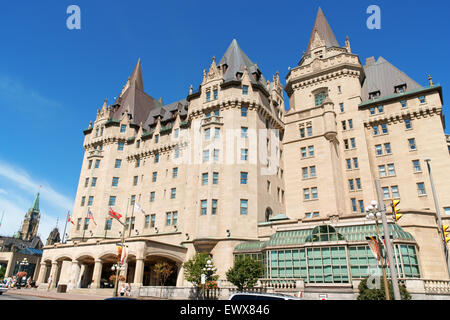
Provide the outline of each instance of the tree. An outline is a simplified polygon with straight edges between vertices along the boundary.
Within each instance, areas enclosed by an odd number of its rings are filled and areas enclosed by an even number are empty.
[[[359,293],[358,300],[386,300],[384,285],[384,281],[380,281],[380,288],[368,289],[367,283],[368,277],[361,281],[358,287]],[[400,295],[402,300],[410,300],[411,296],[403,284],[399,284]],[[389,279],[388,282],[390,299],[393,300],[394,298],[394,293],[392,283]]]
[[[166,283],[168,278],[169,278],[174,271],[173,267],[168,263],[166,262],[162,262],[154,265],[153,270],[156,274],[161,286],[161,291],[160,296],[162,295],[162,291],[163,287]]]
[[[197,253],[193,258],[187,261],[183,264],[184,270],[184,274],[187,281],[191,282],[194,286],[199,287],[201,286],[201,276],[204,272],[203,269],[210,258],[209,254],[205,253]],[[214,268],[209,280],[217,280],[218,276],[214,274],[216,270]]]
[[[258,261],[247,256],[242,258],[236,259],[234,266],[227,271],[226,274],[227,280],[234,284],[238,289],[240,292],[245,288],[250,288],[254,287],[260,277],[261,278],[263,275],[263,268],[262,264]]]

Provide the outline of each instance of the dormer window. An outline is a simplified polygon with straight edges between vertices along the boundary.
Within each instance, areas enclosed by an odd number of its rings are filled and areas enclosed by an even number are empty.
[[[243,85],[242,88],[242,94],[244,95],[248,95],[248,86],[247,85]]]
[[[326,93],[324,91],[317,93],[315,96],[315,106],[319,106],[322,105],[322,104],[326,97]]]
[[[402,93],[406,92],[406,84],[402,84],[402,85],[395,86],[394,88],[394,92],[397,93]]]
[[[380,95],[380,91],[377,91],[369,93],[369,98],[370,100],[377,99]]]

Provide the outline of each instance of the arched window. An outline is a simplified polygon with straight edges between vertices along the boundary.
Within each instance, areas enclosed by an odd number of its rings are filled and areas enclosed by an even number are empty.
[[[332,241],[345,240],[344,236],[336,231],[335,228],[329,225],[322,225],[320,226],[316,226],[312,231],[311,235],[307,237],[306,241],[315,242]]]
[[[268,222],[273,213],[271,208],[269,207],[267,208],[266,209],[265,214],[265,218],[266,222]]]

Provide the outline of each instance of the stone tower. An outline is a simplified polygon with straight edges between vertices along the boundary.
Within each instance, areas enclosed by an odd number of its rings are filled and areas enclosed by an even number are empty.
[[[20,238],[26,241],[30,241],[37,236],[37,232],[38,230],[40,217],[39,200],[39,194],[38,192],[32,206],[28,211],[25,216],[20,233]]]

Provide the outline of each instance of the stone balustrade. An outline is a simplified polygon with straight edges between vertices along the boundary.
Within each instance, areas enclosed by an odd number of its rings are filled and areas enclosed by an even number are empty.
[[[450,294],[450,281],[448,280],[423,280],[424,284],[425,293],[429,294],[431,293],[446,294]]]

